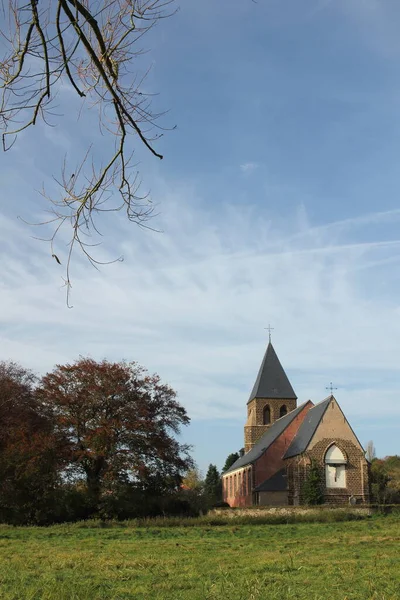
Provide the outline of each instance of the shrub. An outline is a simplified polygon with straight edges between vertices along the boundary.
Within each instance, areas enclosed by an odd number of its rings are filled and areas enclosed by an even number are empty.
[[[317,463],[312,462],[309,469],[308,474],[303,486],[303,498],[305,503],[309,505],[319,505],[323,503],[324,499],[322,489],[322,485],[320,469]]]

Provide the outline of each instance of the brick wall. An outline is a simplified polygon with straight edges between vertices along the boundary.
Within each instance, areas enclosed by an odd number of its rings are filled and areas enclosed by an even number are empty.
[[[365,458],[363,449],[336,400],[332,398],[304,454],[286,461],[289,492],[289,504],[302,504],[304,500],[302,490],[304,482],[307,477],[311,461],[315,461],[319,466],[324,499],[327,504],[348,504],[350,496],[354,496],[359,503],[369,502],[370,497],[369,488],[369,474],[368,463]],[[346,488],[326,488],[325,457],[326,451],[333,442],[338,446],[347,459],[346,470]]]
[[[276,399],[254,398],[248,405],[248,423],[251,410],[252,414],[251,424],[245,425],[244,430],[244,445],[246,454],[255,444],[275,421],[280,418],[280,413],[281,407],[286,406],[287,411],[288,413],[296,408],[297,402],[295,399]],[[263,425],[264,409],[268,405],[270,409],[270,424]]]
[[[223,490],[222,492],[224,501],[228,503],[232,507],[248,507],[253,505],[253,490],[254,486],[253,475],[253,465],[248,465],[245,467],[223,476],[222,481]]]
[[[277,491],[271,492],[258,492],[258,505],[263,506],[261,505],[268,506],[288,506],[288,495],[287,491]]]
[[[308,474],[311,463],[313,460],[319,467],[322,488],[325,504],[348,504],[352,495],[358,503],[366,503],[370,502],[368,464],[359,445],[347,439],[329,437],[320,440],[309,450],[303,455],[287,460],[287,472],[289,493],[288,500],[290,505],[303,504],[304,500],[302,492],[303,486]],[[332,443],[336,444],[347,458],[346,470],[346,488],[327,488],[324,459],[327,450]]]

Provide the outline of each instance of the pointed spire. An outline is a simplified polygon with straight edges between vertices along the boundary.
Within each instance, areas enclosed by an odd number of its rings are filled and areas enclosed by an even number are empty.
[[[266,351],[248,402],[255,398],[282,399],[298,399],[278,358],[270,341]]]

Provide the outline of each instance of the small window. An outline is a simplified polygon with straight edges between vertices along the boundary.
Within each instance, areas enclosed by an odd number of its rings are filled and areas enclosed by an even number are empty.
[[[271,420],[271,413],[270,408],[268,405],[264,407],[263,416],[263,424],[265,425],[270,424]]]
[[[287,408],[286,405],[282,405],[280,408],[280,417],[282,417],[286,415],[288,411],[287,412]]]
[[[326,485],[327,488],[346,488],[346,465],[347,461],[341,450],[334,444],[327,450],[325,457],[325,463]]]

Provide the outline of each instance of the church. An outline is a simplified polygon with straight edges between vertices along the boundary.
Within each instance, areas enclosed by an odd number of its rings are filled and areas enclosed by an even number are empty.
[[[243,507],[257,505],[273,506],[300,505],[305,503],[304,490],[310,473],[311,465],[315,465],[324,503],[333,505],[364,504],[369,502],[369,470],[365,452],[344,414],[336,399],[332,394],[322,401],[316,404],[309,400],[298,406],[297,397],[270,340],[247,404],[247,419],[244,429],[244,447],[239,458],[223,475],[223,500],[233,507]]]

